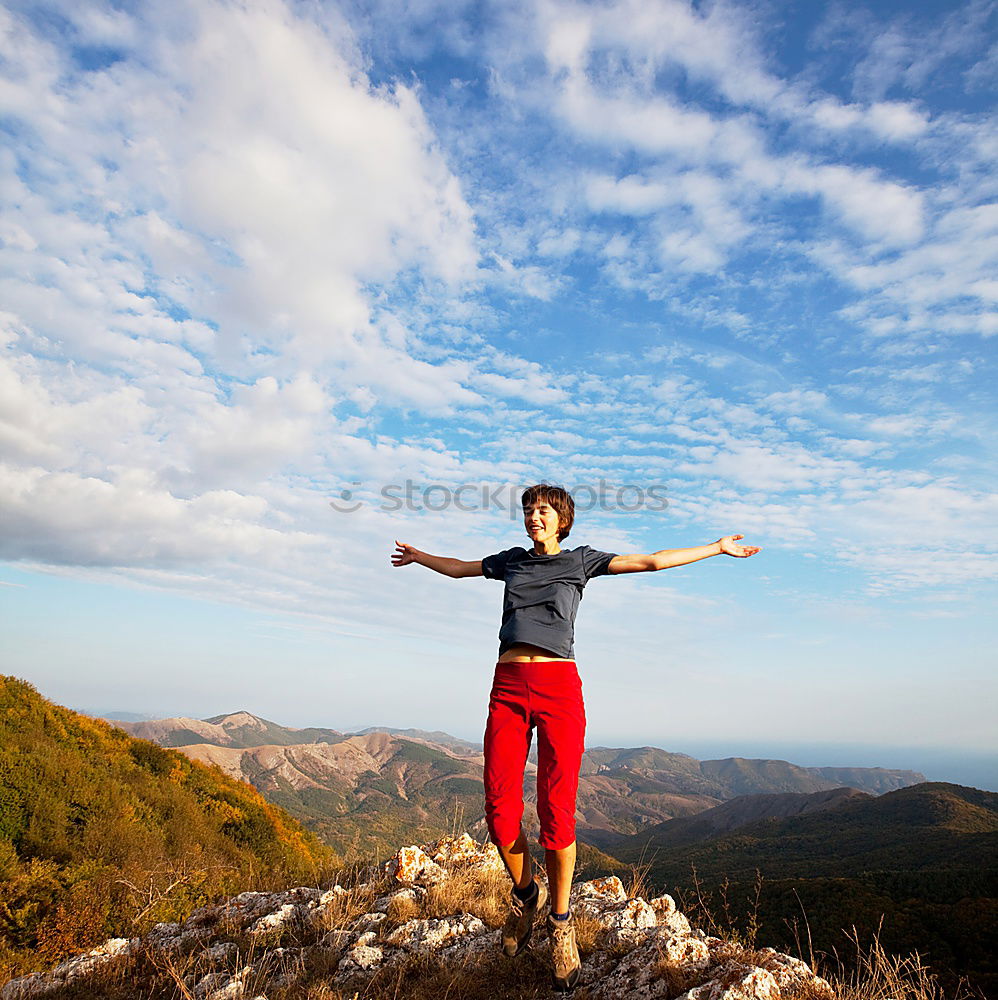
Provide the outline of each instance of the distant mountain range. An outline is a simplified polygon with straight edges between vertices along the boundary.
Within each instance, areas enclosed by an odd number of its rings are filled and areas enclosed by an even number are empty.
[[[226,774],[250,782],[269,799],[288,809],[339,851],[359,853],[389,849],[406,836],[425,840],[449,831],[456,824],[482,835],[482,747],[440,732],[371,728],[352,735],[321,728],[293,729],[243,711],[202,720],[184,718],[116,723],[130,734],[179,749],[193,759],[219,766]],[[621,749],[599,747],[588,750],[583,757],[578,804],[580,839],[601,848],[663,821],[699,814],[734,797],[755,794],[827,792],[843,786],[878,794],[925,780],[919,773],[875,768],[805,768],[783,761],[730,759],[706,761],[652,747]],[[529,764],[524,788],[529,803],[526,824],[535,826],[533,765]]]
[[[336,743],[347,738],[336,730],[316,728],[296,729],[282,726],[246,712],[236,712],[202,720],[182,717],[153,720],[127,720],[109,716],[105,717],[133,736],[171,747],[183,747],[202,743],[227,747],[257,747],[269,745],[284,746],[301,744]]]

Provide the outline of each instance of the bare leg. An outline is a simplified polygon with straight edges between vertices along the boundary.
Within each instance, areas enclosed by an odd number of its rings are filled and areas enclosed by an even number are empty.
[[[518,837],[514,843],[508,846],[496,845],[503,862],[516,888],[524,889],[529,886],[533,878],[533,871],[526,837],[521,827]],[[574,863],[574,844],[573,846],[573,865]]]
[[[569,846],[561,849],[547,849],[546,854],[546,866],[549,886],[551,911],[557,913],[564,913],[569,910],[571,889],[576,859],[576,844],[574,840]]]

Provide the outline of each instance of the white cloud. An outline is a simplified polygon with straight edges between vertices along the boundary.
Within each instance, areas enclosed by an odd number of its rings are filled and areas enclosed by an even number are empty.
[[[675,477],[687,519],[733,517],[795,545],[820,534],[822,504],[865,502],[886,484],[910,484],[896,456],[905,442],[938,440],[953,429],[929,403],[908,414],[891,398],[843,414],[831,378],[858,392],[855,355],[843,361],[809,314],[778,315],[795,281],[814,289],[827,273],[853,290],[843,323],[907,347],[919,331],[994,333],[994,214],[955,180],[943,187],[923,180],[957,127],[885,92],[850,103],[779,71],[747,7],[631,3],[527,5],[544,29],[535,37],[520,24],[484,111],[470,104],[474,73],[447,110],[430,81],[376,84],[369,54],[342,23],[270,0],[150,6],[131,16],[99,6],[74,16],[81,36],[119,46],[121,59],[97,71],[82,71],[64,43],[46,41],[11,14],[5,22],[16,55],[5,96],[26,170],[9,151],[1,156],[3,301],[11,314],[0,376],[0,435],[12,492],[10,554],[144,568],[217,558],[251,590],[254,560],[276,558],[285,533],[295,554],[298,594],[329,594],[315,550],[375,546],[385,522],[324,520],[326,493],[361,480],[366,491],[410,475],[444,482],[522,480],[551,469],[570,477]],[[549,337],[543,320],[564,305],[593,311],[592,330]],[[77,502],[76,533],[42,530],[57,487]],[[892,379],[933,386],[940,370],[908,360],[892,374],[863,376],[876,389]],[[707,102],[669,88],[677,68],[711,92]],[[905,143],[919,170],[904,171],[876,143]],[[494,348],[516,327],[525,358]],[[603,300],[606,275],[635,297]],[[745,357],[731,350],[732,336],[755,338]],[[450,44],[468,46],[467,26],[455,26]],[[698,347],[671,349],[675,329]],[[655,320],[630,339],[645,309]],[[468,300],[486,288],[498,303]],[[426,6],[410,16],[428,26]]]
[[[469,208],[438,150],[414,91],[402,85],[377,90],[367,82],[348,45],[275,1],[240,7],[215,4],[171,8],[168,20],[155,5],[132,25],[140,54],[101,71],[82,73],[45,44],[16,26],[18,47],[35,55],[30,70],[14,86],[13,106],[35,130],[32,172],[60,175],[57,187],[15,191],[19,214],[9,223],[36,240],[35,292],[7,287],[23,319],[41,332],[57,324],[61,339],[72,333],[72,320],[54,301],[56,289],[79,310],[103,303],[110,311],[105,351],[121,351],[115,328],[131,335],[133,314],[158,314],[172,300],[197,317],[210,319],[230,354],[245,335],[284,351],[295,345],[310,357],[350,358],[352,338],[377,339],[365,283],[392,281],[400,270],[414,265],[449,283],[473,276],[476,260]],[[52,224],[81,195],[92,202],[88,223],[74,217]],[[80,320],[76,347],[94,349],[93,324]],[[47,299],[37,291],[40,282],[54,289]],[[160,302],[137,297],[136,291],[160,296]]]
[[[268,525],[268,506],[263,499],[226,490],[205,492],[190,500],[180,499],[158,486],[151,473],[139,469],[124,470],[108,479],[3,464],[0,468],[0,494],[5,531],[1,540],[4,559],[33,560],[62,564],[118,566],[161,566],[259,560],[276,565],[289,558],[297,547],[321,544],[318,536]]]
[[[544,52],[552,74],[567,73],[573,77],[587,70],[596,56],[608,52],[622,60],[636,77],[648,79],[658,70],[678,66],[696,81],[708,83],[732,106],[751,108],[800,127],[805,124],[833,133],[858,129],[890,142],[908,142],[924,133],[930,124],[924,110],[908,102],[879,100],[862,104],[846,104],[828,94],[814,93],[807,84],[782,78],[767,64],[760,25],[754,23],[750,8],[723,2],[702,10],[683,0],[648,3],[637,0],[619,0],[595,8],[573,3],[539,3],[538,23],[545,37]],[[660,111],[657,123],[664,124],[671,119]],[[644,119],[650,125],[657,121],[650,116]]]
[[[64,39],[45,40],[26,18],[3,11],[8,76],[3,94],[21,161],[8,148],[0,158],[4,319],[0,368],[0,447],[4,464],[3,552],[6,558],[109,567],[225,566],[220,575],[259,572],[297,557],[303,589],[311,573],[300,553],[328,545],[331,525],[315,518],[326,506],[313,485],[365,469],[366,421],[332,415],[350,399],[369,413],[378,401],[437,414],[484,402],[466,383],[483,365],[478,357],[435,356],[391,309],[391,288],[400,277],[459,296],[478,271],[471,213],[412,87],[370,84],[351,39],[336,22],[311,20],[276,0],[247,3],[151,5],[132,15],[100,7],[67,10],[79,44],[114,45],[122,58],[100,69],[82,70]],[[383,479],[420,456],[387,449],[379,467]],[[521,378],[510,375],[509,394],[521,391]]]

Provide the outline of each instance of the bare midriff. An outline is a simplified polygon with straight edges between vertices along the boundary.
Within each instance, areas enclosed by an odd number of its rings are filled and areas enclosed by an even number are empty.
[[[499,662],[559,661],[566,658],[551,655],[550,651],[527,644],[516,644],[503,652],[499,657]]]

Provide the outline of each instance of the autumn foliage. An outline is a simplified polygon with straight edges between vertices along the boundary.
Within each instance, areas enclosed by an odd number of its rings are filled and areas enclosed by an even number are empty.
[[[11,677],[0,677],[0,982],[15,973],[51,964],[113,936],[135,936],[156,922],[181,919],[197,906],[247,889],[318,883],[338,861],[334,853],[281,809],[267,802],[252,788],[170,750],[130,737],[107,723],[72,712],[43,699],[31,685]]]

